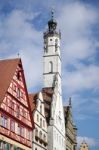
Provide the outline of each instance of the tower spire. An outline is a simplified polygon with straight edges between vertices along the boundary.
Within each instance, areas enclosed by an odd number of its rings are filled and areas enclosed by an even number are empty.
[[[61,62],[60,45],[60,33],[56,30],[57,24],[56,20],[54,18],[54,12],[52,9],[50,13],[50,18],[48,22],[48,28],[46,32],[44,32],[44,57],[43,55],[44,59],[44,74],[43,72],[44,80],[44,87],[55,87],[56,83],[57,85],[58,90],[61,94]]]
[[[54,17],[54,11],[52,7],[51,14],[51,18],[53,21]]]

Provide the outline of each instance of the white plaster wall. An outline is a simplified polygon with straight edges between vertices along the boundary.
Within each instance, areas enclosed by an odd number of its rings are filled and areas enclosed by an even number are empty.
[[[59,72],[61,75],[61,61],[58,55],[53,55],[55,56],[44,57],[43,62],[43,64],[44,68],[43,73],[50,73],[49,66],[50,61],[53,62],[53,72]]]
[[[64,114],[62,101],[61,90],[61,65],[60,48],[60,40],[59,36],[53,35],[55,36],[50,36],[45,39],[46,41],[46,45],[45,43],[46,50],[44,52],[43,62],[44,68],[43,73],[44,83],[44,87],[53,87],[53,83],[56,73],[58,73],[57,78],[57,84],[55,88],[55,89],[51,106],[51,116],[50,125],[48,127],[48,150],[65,150],[65,127]],[[50,72],[49,67],[49,63],[50,61],[53,62],[53,72]],[[55,40],[58,39],[57,47],[57,51],[55,45]],[[60,116],[60,120],[59,118]]]
[[[44,53],[45,56],[49,55],[53,55],[58,54],[60,55],[60,41],[59,37],[55,36],[51,36],[53,37],[46,37],[45,41],[46,39],[46,44],[44,44],[47,49],[47,52]],[[57,45],[57,50],[55,50],[56,41],[55,43],[56,38],[58,40]]]
[[[53,150],[53,126],[48,126],[48,150]]]
[[[58,80],[60,84],[61,80],[60,82],[61,78],[60,80],[61,76],[61,61],[59,57],[60,56],[53,56],[51,57],[44,57],[44,60],[43,65],[44,65],[43,69],[44,67],[43,74],[44,72],[43,77],[44,83],[44,87],[52,87],[53,85],[54,77],[57,72],[59,74],[58,78],[60,78]],[[53,64],[53,72],[50,72],[50,68],[49,63],[50,65],[50,60]]]
[[[64,114],[63,109],[62,98],[57,89],[55,89],[53,97],[53,99],[51,107],[51,116],[52,120],[50,120],[50,126],[48,126],[48,138],[51,137],[48,144],[49,144],[48,149],[49,150],[64,150],[66,149],[65,144],[65,129]],[[60,116],[60,120],[59,118]]]
[[[45,116],[44,102],[43,99],[42,94],[40,91],[37,101],[37,106],[35,111],[33,115],[35,126],[35,127],[38,131],[38,137],[39,135],[40,130],[42,133],[42,137],[45,133],[46,137],[46,143],[48,140],[47,135],[48,137],[47,131],[48,127],[47,129],[47,124]],[[38,139],[38,142],[35,138],[35,128],[33,131],[33,150],[35,150],[36,147],[37,149],[38,150],[47,150],[47,146],[45,147],[43,143],[41,144]],[[40,125],[40,117],[42,120],[42,128]],[[40,111],[40,107],[42,104],[42,111]],[[37,119],[37,114],[39,117],[39,122]],[[43,127],[43,121],[45,121],[45,125]]]

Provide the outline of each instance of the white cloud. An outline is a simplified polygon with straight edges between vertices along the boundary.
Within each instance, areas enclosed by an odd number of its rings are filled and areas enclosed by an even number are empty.
[[[91,65],[87,66],[80,66],[82,67],[72,72],[65,71],[63,75],[63,88],[64,86],[66,90],[67,88],[67,93],[74,94],[72,93],[78,92],[84,90],[93,89],[93,92],[98,90],[99,88],[99,80],[98,76],[99,72],[99,67],[94,65]]]
[[[82,59],[82,60],[87,58],[88,59],[96,54],[94,40],[95,40],[92,33],[92,28],[91,28],[96,22],[97,17],[96,10],[95,10],[90,6],[85,5],[82,3],[75,1],[71,1],[67,3],[63,3],[65,4],[63,6],[61,2],[62,7],[57,7],[58,12],[59,10],[58,19],[59,23],[61,31],[62,31],[62,43],[61,47],[63,55],[63,65],[62,63],[63,68],[62,73],[63,71],[63,86],[69,94],[71,94],[84,89],[89,89],[94,88],[94,90],[97,89],[98,85],[99,85],[98,76],[99,70],[97,66],[90,65],[88,67],[80,63],[80,65],[78,60]],[[33,13],[30,8],[30,11],[18,10],[16,9],[9,13],[5,16],[1,16],[0,25],[0,40],[0,51],[1,57],[11,57],[16,56],[19,51],[22,58],[26,76],[28,87],[34,87],[38,85],[41,83],[42,77],[42,65],[43,39],[42,32],[37,31],[34,26],[32,22],[32,24],[28,21],[32,21],[38,13]],[[65,67],[69,64],[73,64],[75,68],[76,66],[76,71],[70,72],[68,72]],[[45,2],[44,6],[48,4]],[[50,6],[52,4],[50,3],[49,3]],[[97,43],[96,40],[95,43]]]
[[[41,84],[42,69],[42,48],[41,50],[42,42],[42,33],[37,31],[34,27],[29,21],[32,21],[36,14],[27,13],[23,11],[19,10],[13,10],[11,13],[4,17],[4,15],[2,20],[0,23],[0,38],[2,39],[0,42],[0,51],[1,57],[3,56],[9,58],[7,57],[14,58],[12,57],[17,57],[18,52],[19,52],[22,59],[25,71],[27,82],[28,87],[34,87],[40,84]]]
[[[72,109],[74,118],[77,122],[82,120],[83,121],[90,119],[90,120],[94,120],[96,115],[97,117],[99,114],[99,110],[98,106],[99,106],[98,104],[99,98],[89,95],[89,97],[87,97],[83,95],[79,94],[79,91],[78,94],[75,94],[71,95],[72,105]],[[66,106],[67,104],[66,100],[65,102],[64,102]],[[67,97],[69,97],[68,94]]]
[[[97,21],[97,11],[90,6],[88,6],[82,3],[78,2],[71,2],[73,3],[69,3],[62,8],[61,13],[58,19],[59,21],[60,27],[62,31],[62,35],[63,47],[64,52],[62,51],[64,54],[63,56],[65,65],[69,63],[73,63],[76,59],[83,59],[87,58],[91,56],[95,53],[95,47],[96,49],[94,42],[95,39],[94,39],[92,31],[92,27]]]

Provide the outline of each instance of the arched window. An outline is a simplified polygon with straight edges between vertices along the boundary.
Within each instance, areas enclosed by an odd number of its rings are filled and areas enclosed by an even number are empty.
[[[49,63],[49,72],[53,72],[53,62],[51,60]]]
[[[42,127],[42,118],[40,118],[40,127]]]
[[[43,119],[43,127],[45,127],[45,121]]]
[[[37,120],[39,123],[39,115],[37,113]]]
[[[44,138],[43,136],[45,143],[46,141],[46,135],[44,133]]]
[[[42,139],[42,132],[40,130],[39,135],[40,139]]]
[[[40,112],[42,115],[42,105],[40,105]]]
[[[36,127],[35,132],[35,136],[39,137],[38,136],[38,129]]]

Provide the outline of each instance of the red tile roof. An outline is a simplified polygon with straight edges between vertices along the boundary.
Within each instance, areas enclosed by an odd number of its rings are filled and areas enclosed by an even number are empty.
[[[12,59],[4,60],[0,60],[0,104],[1,104],[4,98],[6,92],[9,86],[13,76],[15,72],[17,66],[20,61],[20,59],[16,58],[18,59]]]

